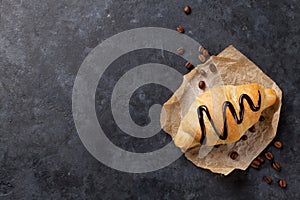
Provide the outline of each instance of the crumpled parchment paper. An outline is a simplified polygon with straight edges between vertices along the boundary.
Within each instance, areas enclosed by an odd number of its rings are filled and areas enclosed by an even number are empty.
[[[246,170],[251,163],[267,146],[274,138],[277,130],[282,102],[282,91],[271,78],[270,78],[258,67],[239,51],[230,45],[217,56],[211,56],[206,63],[199,65],[188,74],[184,76],[182,84],[169,100],[163,105],[160,122],[163,129],[165,131],[173,137],[176,135],[181,120],[185,115],[197,96],[204,92],[198,88],[198,84],[200,80],[205,81],[207,89],[218,85],[238,85],[250,83],[258,83],[267,88],[271,88],[276,91],[277,99],[276,104],[261,113],[265,117],[265,121],[260,121],[255,124],[256,132],[252,133],[248,131],[244,134],[248,136],[246,141],[241,140],[232,144],[222,145],[218,148],[214,147],[198,146],[185,152],[185,157],[199,167],[211,170],[212,172],[227,175],[235,169],[239,169]],[[232,151],[236,151],[239,155],[236,160],[232,160],[229,155]],[[210,72],[209,65],[212,63],[217,66],[217,73]],[[200,75],[201,68],[207,73],[206,76]],[[196,118],[194,123],[199,123]]]

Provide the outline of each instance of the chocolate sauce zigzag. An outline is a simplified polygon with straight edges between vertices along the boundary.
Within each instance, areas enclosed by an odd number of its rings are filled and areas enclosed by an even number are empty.
[[[204,121],[203,112],[205,112],[208,119],[218,137],[222,140],[226,140],[228,136],[227,120],[226,115],[226,111],[227,107],[228,107],[237,124],[241,124],[243,120],[244,114],[244,105],[243,100],[245,99],[253,112],[258,112],[261,106],[261,96],[260,91],[258,91],[259,97],[258,101],[258,105],[256,107],[250,97],[246,94],[242,94],[239,99],[239,104],[240,108],[239,113],[239,119],[232,103],[226,100],[223,104],[223,133],[221,134],[217,129],[212,119],[208,109],[205,105],[202,105],[198,107],[197,112],[201,130],[202,134],[200,140],[200,144],[205,144],[206,134],[206,129]]]

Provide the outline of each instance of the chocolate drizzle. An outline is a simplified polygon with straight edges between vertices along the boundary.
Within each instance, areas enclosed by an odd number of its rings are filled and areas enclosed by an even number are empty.
[[[227,120],[226,115],[226,111],[227,107],[228,107],[237,124],[241,124],[243,120],[244,114],[244,105],[243,100],[245,99],[249,105],[251,110],[254,112],[256,112],[260,109],[261,105],[261,96],[260,91],[258,91],[259,97],[258,101],[258,105],[256,107],[250,97],[246,94],[242,94],[239,99],[239,104],[240,108],[239,113],[239,117],[238,117],[236,112],[232,103],[226,100],[223,104],[223,133],[220,133],[215,126],[208,109],[205,105],[202,105],[198,107],[197,112],[202,134],[200,140],[200,144],[204,144],[205,143],[206,135],[206,130],[204,121],[203,112],[205,112],[207,117],[209,120],[217,136],[222,140],[226,140],[228,136]]]

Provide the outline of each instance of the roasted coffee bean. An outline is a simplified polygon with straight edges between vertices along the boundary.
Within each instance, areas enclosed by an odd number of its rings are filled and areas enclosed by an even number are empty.
[[[204,88],[205,90],[205,82],[204,81],[200,81],[198,85],[199,85],[199,88],[203,90]]]
[[[184,33],[184,28],[181,26],[179,26],[175,29],[180,33]]]
[[[198,49],[199,53],[201,53],[202,55],[204,48],[201,44]]]
[[[202,53],[204,56],[208,56],[209,53],[207,49],[204,49],[202,52]]]
[[[236,160],[239,154],[235,151],[233,151],[230,153],[230,157],[232,160]]]
[[[191,13],[191,10],[190,5],[189,7],[188,5],[184,7],[184,11],[187,15]]]
[[[281,167],[279,163],[275,161],[272,163],[273,168],[277,171],[280,171],[281,169]]]
[[[210,71],[214,73],[218,72],[217,71],[217,69],[215,65],[214,64],[210,64],[209,67]]]
[[[261,163],[256,159],[252,161],[252,164],[259,166],[260,166]]]
[[[273,154],[270,152],[266,152],[265,155],[265,157],[269,160],[273,160]]]
[[[191,70],[195,67],[191,64],[193,63],[187,62],[186,62],[185,67],[189,70]]]
[[[264,116],[260,116],[259,121],[264,121],[265,119],[265,117]]]
[[[248,139],[247,135],[243,135],[241,138],[241,140],[245,140],[244,141]]]
[[[200,71],[200,73],[201,75],[205,77],[206,77],[207,74],[206,73],[202,68]]]
[[[260,168],[258,167],[260,166],[253,163],[251,163],[251,167],[256,169]]]
[[[264,176],[263,178],[264,180],[267,184],[271,184],[272,183],[272,179],[268,176]]]
[[[264,163],[264,158],[262,156],[258,156],[257,159],[261,164]]]
[[[287,184],[285,180],[281,179],[279,182],[279,186],[282,188],[286,188],[287,186]]]
[[[184,48],[181,47],[177,49],[177,53],[180,55],[183,55],[185,52]]]
[[[282,143],[279,141],[275,141],[274,144],[275,147],[279,149],[283,148],[282,147]]]
[[[204,63],[206,60],[205,56],[201,54],[200,53],[198,57],[201,62]]]
[[[255,132],[256,130],[255,126],[253,126],[249,128],[250,133],[251,132]]]

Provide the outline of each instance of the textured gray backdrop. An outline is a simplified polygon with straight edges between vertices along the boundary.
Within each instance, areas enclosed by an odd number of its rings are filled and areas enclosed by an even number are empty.
[[[299,147],[299,84],[300,68],[299,64],[300,30],[300,2],[275,0],[259,3],[250,0],[213,2],[201,0],[195,1],[144,1],[132,0],[128,1],[116,0],[95,1],[65,0],[0,0],[0,166],[0,199],[196,199],[299,199],[300,174]],[[283,104],[277,138],[283,142],[284,148],[280,150],[268,146],[282,166],[282,170],[279,174],[267,163],[259,170],[236,171],[226,177],[197,168],[183,157],[164,169],[146,174],[129,174],[110,169],[96,160],[86,151],[77,134],[72,117],[71,102],[72,87],[77,71],[87,54],[103,40],[122,31],[138,27],[153,26],[175,29],[178,24],[184,26],[188,35],[206,46],[215,55],[231,43],[257,64],[282,88],[284,95]],[[126,54],[114,62],[101,80],[96,95],[96,105],[98,117],[108,131],[107,136],[117,145],[127,150],[137,152],[147,152],[161,147],[171,140],[163,131],[148,139],[135,139],[123,133],[115,125],[108,107],[113,86],[119,77],[131,68],[144,63],[153,62],[163,63],[175,68],[183,74],[188,73],[183,66],[185,61],[172,54],[155,50],[141,50]],[[132,96],[130,103],[130,112],[134,121],[141,125],[149,123],[148,110],[153,103],[162,103],[170,97],[171,93],[168,89],[151,83],[140,88]],[[286,189],[279,188],[276,182],[270,186],[262,181],[263,175],[270,175],[275,182],[280,178],[286,179],[288,184]],[[187,16],[181,11],[187,3],[192,7],[192,14]]]

